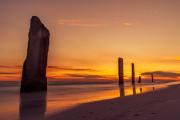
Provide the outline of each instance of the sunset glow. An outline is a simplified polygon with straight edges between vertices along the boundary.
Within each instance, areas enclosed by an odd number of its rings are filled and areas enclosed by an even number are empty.
[[[150,0],[50,0],[27,1],[19,0],[14,0],[10,2],[8,0],[0,1],[0,12],[1,16],[0,23],[1,28],[0,31],[0,80],[20,80],[21,78],[22,65],[26,56],[28,37],[29,24],[31,16],[35,15],[39,16],[49,29],[51,34],[47,73],[49,80],[75,80],[84,79],[88,81],[99,80],[117,80],[117,61],[118,57],[124,58],[125,79],[130,79],[131,75],[131,62],[135,63],[136,77],[146,72],[154,72],[161,71],[160,74],[155,75],[155,79],[176,80],[180,80],[180,55],[179,51],[180,39],[180,29],[177,29],[180,24],[180,16],[178,12],[179,10],[180,1],[176,0],[158,0],[154,2]],[[144,78],[149,79],[145,74]]]

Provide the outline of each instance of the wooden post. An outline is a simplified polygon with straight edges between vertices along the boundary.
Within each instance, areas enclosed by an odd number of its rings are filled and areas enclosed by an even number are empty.
[[[124,84],[124,76],[123,73],[124,75],[123,71],[124,73],[123,64],[123,58],[118,58],[118,73],[119,81],[119,85]]]
[[[138,84],[139,83],[141,83],[141,76],[139,76]]]
[[[135,82],[135,72],[134,63],[131,64],[132,68],[132,84],[136,83]]]
[[[154,82],[154,77],[153,73],[151,74],[152,82]]]

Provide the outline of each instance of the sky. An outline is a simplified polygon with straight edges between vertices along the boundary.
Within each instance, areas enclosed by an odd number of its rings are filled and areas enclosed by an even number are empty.
[[[50,31],[50,46],[47,73],[49,80],[72,79],[97,80],[117,80],[117,61],[118,57],[124,58],[125,79],[128,79],[131,75],[131,62],[135,63],[136,77],[138,77],[141,73],[144,77],[149,73],[153,73],[158,77],[162,79],[180,79],[180,55],[179,51],[180,39],[180,13],[180,1],[178,0],[0,0],[0,52],[0,80],[20,80],[21,78],[22,65],[26,55],[27,48],[29,24],[31,16],[38,16],[45,25]]]

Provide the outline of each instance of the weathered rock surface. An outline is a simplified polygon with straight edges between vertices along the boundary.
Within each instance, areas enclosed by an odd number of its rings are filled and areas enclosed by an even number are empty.
[[[47,91],[47,79],[46,74],[47,60],[48,56],[49,40],[50,34],[48,29],[43,25],[38,17],[34,16],[31,19],[29,34],[29,39],[28,43],[27,56],[24,62],[22,76],[21,87],[20,91],[23,92],[30,92],[43,91]]]

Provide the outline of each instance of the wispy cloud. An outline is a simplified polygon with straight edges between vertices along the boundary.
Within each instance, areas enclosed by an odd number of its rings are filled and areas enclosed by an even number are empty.
[[[105,79],[106,77],[98,75],[94,75],[84,74],[65,74],[65,76],[76,78],[90,79]]]
[[[88,71],[92,72],[97,71],[97,70],[86,68],[73,68],[67,67],[53,66],[48,66],[49,69],[56,69],[60,70],[73,71]]]
[[[89,71],[94,72],[98,70],[87,68],[74,68],[68,67],[54,66],[48,66],[49,69],[55,69],[69,71]],[[0,65],[0,68],[11,69],[20,69],[23,67],[21,66],[17,66],[19,65],[12,66]]]
[[[96,27],[102,27],[109,26],[107,27],[112,26],[116,26],[116,27],[120,25],[122,28],[122,26],[127,28],[128,26],[128,28],[134,26],[135,23],[133,22],[127,21],[117,20],[112,22],[102,21],[88,20],[89,19],[84,20],[86,19],[59,19],[58,22],[59,25],[69,26],[76,27],[93,27],[91,28]]]
[[[171,77],[176,78],[180,77],[180,73],[171,72],[159,71],[155,71],[153,72],[145,72],[141,74],[144,75],[148,75],[153,74],[160,77]]]
[[[49,76],[49,78],[53,78],[66,79],[84,79],[99,80],[114,80],[115,78],[115,76],[105,76],[101,75],[89,74],[65,74],[61,75]]]
[[[19,69],[23,66],[17,66],[19,65],[12,66],[0,65],[0,68],[4,68],[13,69]]]
[[[74,19],[60,19],[59,21],[58,19],[58,24],[61,25],[69,26],[80,27],[102,27],[108,25],[108,24],[99,23],[92,21],[88,20]]]
[[[180,61],[180,56],[178,56],[174,59],[177,61]]]
[[[0,72],[0,75],[16,75],[20,73],[14,72]]]
[[[175,56],[177,57],[167,57],[163,59],[164,61],[171,62],[179,62],[180,60],[180,56]]]
[[[133,23],[129,22],[123,22],[122,25],[126,27],[129,27],[133,26]]]

